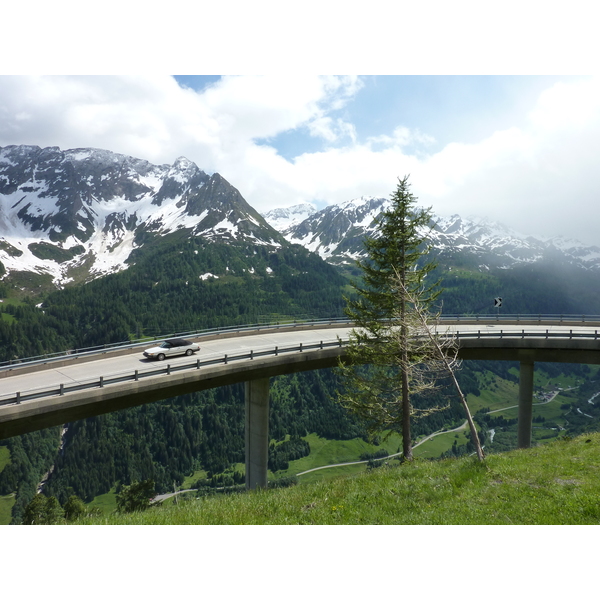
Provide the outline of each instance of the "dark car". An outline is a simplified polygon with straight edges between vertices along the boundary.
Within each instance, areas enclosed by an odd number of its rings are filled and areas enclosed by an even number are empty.
[[[167,357],[178,355],[185,355],[189,356],[200,350],[200,346],[194,342],[180,338],[164,340],[160,345],[150,348],[143,353],[144,356],[148,358],[154,358],[158,360],[163,360]]]

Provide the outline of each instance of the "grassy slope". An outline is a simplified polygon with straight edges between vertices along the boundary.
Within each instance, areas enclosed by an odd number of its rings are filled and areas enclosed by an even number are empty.
[[[0,525],[9,524],[12,518],[11,513],[12,507],[15,502],[15,494],[10,494],[5,496],[0,496]],[[10,463],[10,450],[5,446],[0,446],[0,471],[2,471],[5,466]]]
[[[5,446],[0,446],[0,473],[4,468],[4,467],[10,463],[10,450]]]
[[[0,496],[0,525],[7,525],[11,522],[12,518],[12,508],[16,500],[15,494],[10,494],[5,496]]]
[[[528,450],[520,450],[489,456],[482,465],[471,457],[432,462],[420,460],[401,465],[391,460],[391,466],[356,475],[289,488],[229,496],[214,496],[130,515],[115,515],[87,522],[95,524],[594,524],[600,523],[600,477],[600,434],[594,433],[568,441],[559,440]]]
[[[373,452],[382,447],[387,449],[390,455],[394,453],[401,447],[401,436],[393,435],[378,447],[371,445],[358,438],[351,440],[326,440],[313,433],[305,437],[311,446],[311,455],[291,462],[288,470],[280,471],[274,476],[269,471],[269,478],[284,478],[318,467],[326,465],[360,460],[360,455],[365,452]],[[517,417],[517,408],[512,408],[518,401],[518,385],[502,379],[491,373],[487,373],[480,381],[482,392],[480,396],[468,395],[468,402],[473,415],[482,408],[490,408],[498,416],[513,419]],[[414,454],[416,458],[435,458],[451,448],[455,440],[459,446],[465,445],[470,436],[467,428],[459,432],[451,432],[439,435],[421,445],[415,447]],[[299,477],[299,483],[303,484],[332,479],[340,476],[357,474],[365,471],[365,464],[358,464],[317,470]],[[564,426],[564,411],[560,410],[561,403],[572,401],[559,395],[549,404],[534,404],[534,417],[539,415]],[[575,379],[562,376],[549,379],[541,372],[536,372],[536,386],[553,388],[559,386],[567,388],[578,383]],[[98,506],[107,514],[114,510],[116,503],[114,490],[92,501],[91,506]],[[538,443],[546,443],[549,437],[554,437],[560,432],[549,430],[540,424],[534,424],[533,435],[534,441]],[[205,471],[198,471],[185,480],[180,489],[192,488],[200,478],[206,476]],[[488,442],[487,451],[493,451],[493,445]],[[243,472],[243,464],[235,467]]]

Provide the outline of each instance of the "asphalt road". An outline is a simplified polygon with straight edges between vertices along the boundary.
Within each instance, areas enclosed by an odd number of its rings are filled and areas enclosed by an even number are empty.
[[[101,376],[106,378],[133,373],[136,369],[140,372],[151,371],[168,364],[176,365],[195,364],[198,359],[204,360],[247,353],[251,351],[273,350],[276,346],[280,348],[324,342],[334,342],[339,338],[346,339],[351,328],[337,328],[333,329],[298,330],[282,332],[277,331],[240,337],[218,339],[204,341],[198,338],[202,350],[189,357],[183,356],[170,357],[161,362],[145,358],[142,354],[143,350],[157,344],[149,343],[147,347],[142,348],[139,353],[113,356],[109,353],[98,356],[97,360],[53,368],[19,375],[17,370],[11,376],[0,379],[0,400],[4,396],[13,396],[17,392],[26,392],[51,388],[57,388],[61,384],[84,383],[90,381],[97,381]]]
[[[146,359],[142,354],[143,348],[138,353],[115,356],[109,352],[92,361],[72,364],[24,374],[19,374],[17,369],[9,376],[0,379],[0,401],[4,397],[14,396],[18,392],[22,393],[47,389],[55,389],[62,384],[82,383],[120,375],[131,374],[136,370],[140,372],[155,370],[161,365],[180,365],[219,357],[265,350],[273,350],[275,346],[279,348],[307,345],[323,342],[334,342],[339,338],[347,340],[351,327],[339,328],[284,331],[270,330],[258,334],[209,340],[198,339],[202,350],[190,357],[181,356],[168,358],[161,363]],[[455,332],[455,331],[477,333],[517,333],[523,330],[528,333],[534,333],[544,336],[546,331],[553,333],[560,333],[568,338],[571,330],[581,333],[594,333],[596,328],[587,326],[557,325],[509,325],[505,323],[493,324],[479,323],[475,325],[460,324],[451,326],[443,326],[444,331]]]

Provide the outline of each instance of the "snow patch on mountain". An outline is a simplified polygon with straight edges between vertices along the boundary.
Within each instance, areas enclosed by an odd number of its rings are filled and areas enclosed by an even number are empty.
[[[291,227],[300,223],[315,213],[316,209],[311,205],[306,203],[296,205],[286,208],[277,208],[262,214],[268,224],[279,231],[283,231]]]
[[[562,238],[540,239],[517,232],[500,223],[476,216],[465,218],[458,215],[447,217],[433,216],[430,229],[425,229],[422,233],[428,237],[437,253],[448,256],[456,254],[471,255],[477,260],[480,270],[488,270],[492,267],[501,268],[511,268],[517,264],[532,263],[544,260],[565,262],[585,269],[600,270],[600,248],[585,246],[579,241]],[[376,218],[392,204],[390,199],[364,196],[359,198],[329,206],[308,216],[304,221],[288,226],[282,221],[272,220],[272,224],[277,227],[288,241],[299,244],[316,253],[332,264],[348,265],[365,256],[363,241],[366,236],[377,235]],[[276,209],[269,214],[278,214]]]
[[[144,160],[100,149],[88,148],[61,151],[58,147],[8,146],[0,149],[0,260],[8,274],[12,271],[29,271],[50,275],[58,286],[70,281],[76,271],[88,273],[91,278],[125,269],[132,251],[152,236],[162,236],[184,229],[197,236],[226,241],[237,240],[279,246],[283,240],[242,197],[239,192],[218,174],[208,175],[185,157],[180,157],[171,165],[154,165]]]

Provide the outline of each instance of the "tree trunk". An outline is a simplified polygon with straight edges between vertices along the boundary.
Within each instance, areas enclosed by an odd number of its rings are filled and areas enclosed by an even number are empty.
[[[401,346],[402,358],[401,362],[402,368],[402,423],[403,445],[403,454],[404,460],[413,460],[411,437],[411,425],[410,421],[411,417],[408,370],[408,328],[406,322],[406,315],[407,311],[405,294],[403,293],[400,300],[401,316]],[[401,267],[400,276],[403,289],[406,289],[406,250],[404,245],[401,250]]]
[[[405,460],[413,460],[411,437],[410,415],[411,411],[410,402],[408,378],[407,372],[405,366],[402,369],[402,425],[403,447],[403,455]],[[407,354],[403,351],[404,357],[405,359]]]
[[[403,315],[401,322],[401,350],[402,354],[401,367],[402,397],[402,425],[403,447],[403,456],[405,460],[413,460],[411,437],[411,425],[410,421],[411,417],[408,370],[408,353],[407,349],[408,337],[408,329],[405,324],[404,318],[405,312],[405,301],[403,300],[401,304],[401,308]]]

